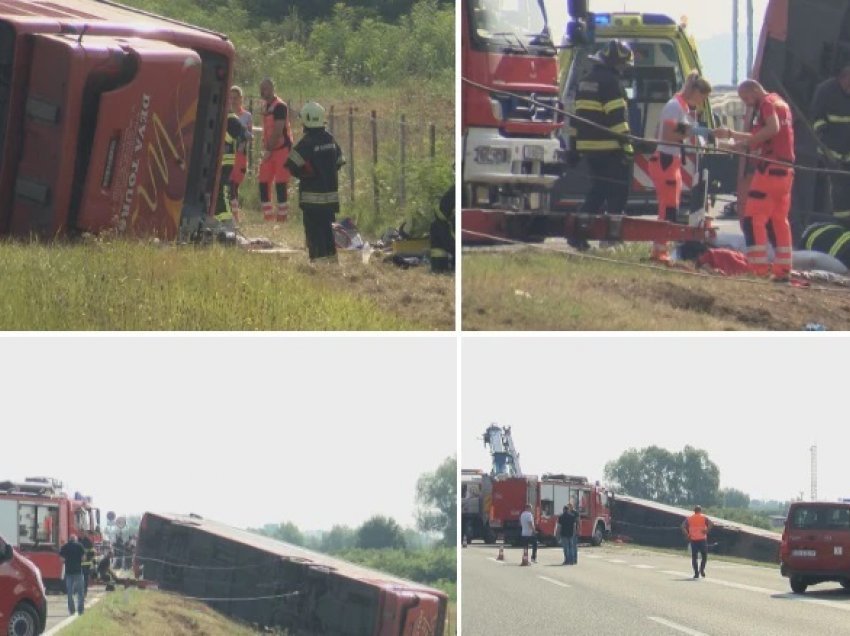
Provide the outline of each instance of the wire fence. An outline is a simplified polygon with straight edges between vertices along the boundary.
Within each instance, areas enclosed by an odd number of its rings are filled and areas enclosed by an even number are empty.
[[[349,105],[331,105],[327,110],[327,127],[343,150],[346,161],[340,176],[340,200],[351,204],[364,203],[371,205],[376,216],[389,209],[404,208],[415,195],[417,172],[422,165],[436,160],[450,165],[454,158],[454,126],[427,121],[401,114],[385,115],[375,110],[365,110]],[[248,146],[249,174],[256,174],[261,154],[259,143],[262,135],[262,98],[246,95],[244,102],[246,108],[252,112],[254,123],[254,140]],[[300,137],[297,127],[297,114],[304,104],[290,103],[290,116],[295,141]]]

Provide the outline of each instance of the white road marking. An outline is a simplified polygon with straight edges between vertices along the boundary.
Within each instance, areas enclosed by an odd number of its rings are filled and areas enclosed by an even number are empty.
[[[610,563],[621,564],[625,564],[626,562],[625,560],[617,559],[608,559],[609,564]]]
[[[668,627],[675,630],[690,636],[708,636],[703,632],[698,631],[677,623],[658,617],[648,616],[647,619]]]
[[[44,632],[42,636],[55,636],[61,630],[77,619],[79,615],[75,614],[69,616],[51,629]],[[89,609],[100,601],[102,597],[98,597],[86,603],[85,608],[87,610]]]
[[[655,569],[656,566],[645,564],[636,564],[631,567],[633,567],[637,569]]]
[[[488,557],[488,560],[490,560],[500,565],[505,565],[505,561],[503,560],[501,560],[501,561],[494,557]]]
[[[548,577],[542,576],[538,576],[538,578],[556,585],[567,588],[572,587],[568,584]]]
[[[597,559],[602,558],[600,555],[596,554],[586,554],[583,552],[580,554],[585,558],[593,559]]]

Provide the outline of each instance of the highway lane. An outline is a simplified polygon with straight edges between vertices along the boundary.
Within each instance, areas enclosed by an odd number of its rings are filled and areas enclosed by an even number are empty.
[[[837,584],[828,583],[812,587],[806,595],[794,595],[777,569],[719,561],[710,555],[706,579],[693,580],[689,554],[660,553],[629,546],[580,547],[578,566],[560,566],[564,556],[559,548],[540,549],[536,566],[520,567],[521,550],[506,548],[504,562],[496,561],[498,547],[474,544],[462,551],[462,633],[466,636],[505,634],[516,635],[611,634],[627,636],[688,634],[695,636],[751,635],[756,636],[801,636],[850,634],[850,595]]]
[[[69,618],[67,602],[67,596],[63,593],[54,593],[52,592],[47,595],[48,606],[47,611],[47,622],[45,631],[48,632],[58,626]],[[86,601],[86,608],[97,602],[105,594],[103,586],[93,586],[89,591]]]

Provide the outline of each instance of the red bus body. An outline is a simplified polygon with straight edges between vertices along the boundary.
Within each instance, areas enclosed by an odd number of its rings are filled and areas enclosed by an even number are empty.
[[[5,0],[0,6],[0,235],[48,237],[109,230],[117,233],[175,238],[181,229],[192,228],[213,211],[234,49],[224,36],[132,9],[107,0]]]
[[[63,562],[58,551],[71,535],[81,537],[87,536],[98,549],[103,542],[99,527],[99,510],[92,506],[90,499],[77,495],[73,499],[53,485],[40,489],[33,486],[31,480],[22,483],[0,482],[0,534],[21,554],[37,566],[45,583],[52,587],[58,586],[63,578]]]
[[[496,532],[502,534],[506,542],[518,544],[520,533],[519,517],[527,503],[532,505],[539,540],[548,543],[557,543],[555,532],[558,517],[567,503],[572,502],[580,513],[579,530],[579,539],[598,545],[611,530],[611,515],[608,492],[603,487],[589,483],[585,477],[544,474],[542,478],[532,476],[495,479],[492,488],[492,505],[490,515],[490,526]]]
[[[448,598],[441,591],[332,557],[193,515],[156,514],[147,512],[141,521],[134,567],[147,580],[158,582],[158,588],[205,599],[215,609],[244,621],[270,628],[284,627],[294,633],[331,634],[342,636],[443,636]]]

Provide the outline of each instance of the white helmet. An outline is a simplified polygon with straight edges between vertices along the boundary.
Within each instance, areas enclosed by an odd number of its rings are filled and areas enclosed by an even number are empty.
[[[300,112],[300,117],[305,128],[322,128],[325,124],[325,110],[319,103],[312,101],[304,105]]]

